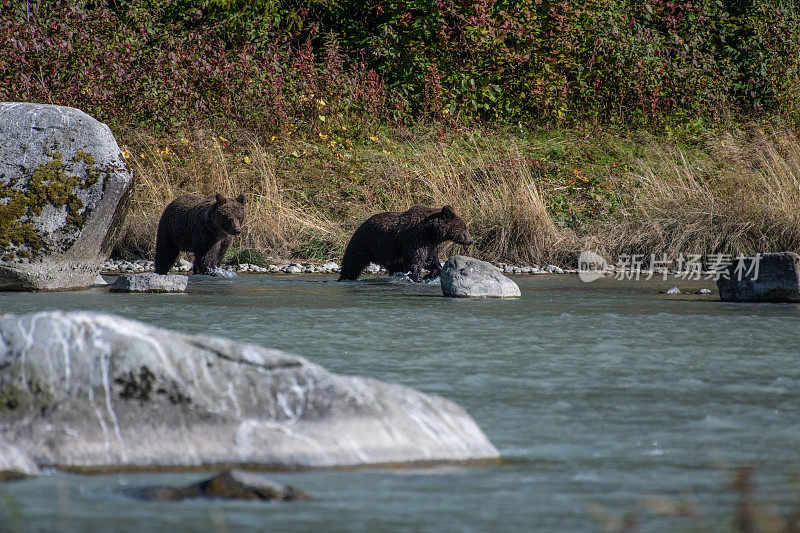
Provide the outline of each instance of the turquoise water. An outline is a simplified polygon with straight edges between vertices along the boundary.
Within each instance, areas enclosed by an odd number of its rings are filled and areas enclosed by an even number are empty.
[[[722,303],[709,296],[659,294],[665,287],[714,288],[713,282],[641,282],[604,280],[585,285],[575,276],[517,276],[523,299],[475,301],[443,298],[437,285],[392,285],[379,278],[353,283],[334,283],[333,277],[293,275],[192,280],[186,294],[152,295],[110,294],[105,289],[60,293],[0,293],[0,310],[17,314],[49,309],[87,309],[111,312],[184,332],[221,335],[301,354],[335,372],[358,374],[401,383],[454,400],[466,408],[506,460],[498,466],[383,470],[283,472],[268,475],[310,493],[314,501],[283,504],[220,502],[146,503],[130,497],[130,489],[160,483],[181,485],[198,479],[204,474],[134,474],[93,476],[53,473],[31,480],[0,485],[0,529],[31,531],[104,531],[179,530],[374,531],[569,531],[602,529],[591,508],[597,504],[612,517],[635,512],[643,530],[666,531],[699,523],[663,517],[646,509],[640,501],[646,494],[695,499],[704,523],[723,531],[729,527],[736,496],[728,488],[731,467],[753,465],[764,502],[791,495],[787,475],[800,470],[800,305]]]

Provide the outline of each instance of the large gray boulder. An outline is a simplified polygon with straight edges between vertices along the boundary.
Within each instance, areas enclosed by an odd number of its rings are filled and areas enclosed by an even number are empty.
[[[184,292],[188,283],[188,276],[167,274],[163,275],[152,273],[140,273],[138,274],[121,274],[110,288],[110,292],[155,292],[159,293],[172,292]]]
[[[465,256],[456,255],[447,260],[442,268],[441,277],[441,285],[444,296],[465,297],[520,297],[521,293],[518,286],[511,280],[502,274],[498,268],[489,263]]]
[[[722,301],[737,302],[800,302],[800,255],[790,252],[766,253],[735,260],[718,274],[717,284]]]
[[[498,458],[498,452],[464,410],[448,400],[403,386],[366,378],[333,374],[302,358],[271,349],[215,337],[179,334],[113,315],[84,312],[45,312],[0,318],[0,436],[30,457],[36,465],[92,472],[136,468],[176,468],[224,464],[272,466],[283,465],[319,467],[424,461],[468,460]],[[0,447],[0,465],[4,464]]]
[[[119,148],[109,128],[81,111],[73,108],[31,103],[0,103],[0,290],[49,290],[90,287],[100,271],[100,265],[109,255],[113,241],[124,217],[131,191],[132,178]]]

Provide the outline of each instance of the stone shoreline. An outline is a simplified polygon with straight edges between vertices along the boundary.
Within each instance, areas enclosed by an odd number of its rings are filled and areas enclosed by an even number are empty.
[[[340,267],[336,262],[330,261],[320,264],[305,262],[278,261],[267,266],[260,266],[247,263],[236,265],[226,265],[222,267],[223,271],[239,273],[280,274],[295,274],[306,273],[325,274],[336,273],[340,272]],[[108,259],[102,265],[101,274],[120,274],[154,272],[154,261],[138,260],[133,261]],[[555,265],[537,266],[516,266],[503,263],[492,263],[502,272],[506,274],[577,274],[579,270],[562,268]],[[170,273],[191,273],[192,263],[181,258]],[[371,263],[363,273],[370,274],[385,274],[386,270]]]

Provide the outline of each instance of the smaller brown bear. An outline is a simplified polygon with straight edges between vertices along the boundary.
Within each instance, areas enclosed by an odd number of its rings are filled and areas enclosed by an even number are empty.
[[[165,209],[159,221],[156,240],[155,261],[155,272],[159,274],[167,274],[172,267],[181,251],[192,251],[194,255],[193,273],[198,274],[206,274],[212,269],[219,267],[234,237],[240,234],[245,220],[244,195],[239,195],[236,199],[228,198],[218,193],[204,198],[195,194],[182,195],[173,200]]]
[[[428,279],[440,275],[441,271],[438,254],[442,243],[449,241],[464,245],[471,245],[474,241],[468,231],[466,224],[454,211],[451,206],[446,205],[440,209],[423,206],[415,206],[404,212],[383,212],[372,216],[359,227],[351,238],[344,253],[339,281],[357,279],[365,267],[371,262],[381,265],[390,273],[407,272],[413,281],[420,282],[422,269],[429,270]]]

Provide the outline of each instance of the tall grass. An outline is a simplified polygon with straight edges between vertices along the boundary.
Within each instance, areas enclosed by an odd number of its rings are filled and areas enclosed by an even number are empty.
[[[228,196],[245,195],[246,200],[247,220],[236,246],[240,249],[253,249],[284,257],[307,249],[310,242],[324,242],[334,253],[343,246],[344,233],[337,223],[333,222],[311,204],[292,200],[291,188],[276,172],[276,155],[266,150],[257,138],[252,136],[243,141],[247,154],[243,157],[233,155],[223,147],[223,138],[199,131],[192,142],[185,138],[185,146],[160,145],[157,139],[140,133],[127,136],[132,145],[127,146],[135,179],[134,201],[117,249],[123,255],[153,257],[155,236],[158,220],[165,206],[178,195],[190,193],[209,195],[219,192]]]
[[[673,258],[682,253],[702,254],[719,253],[733,254],[800,249],[800,143],[795,135],[786,131],[754,131],[707,137],[705,143],[710,159],[701,163],[689,160],[683,151],[673,146],[659,147],[655,156],[641,160],[630,177],[640,185],[632,191],[628,206],[619,217],[608,221],[598,231],[598,240],[612,255],[621,253],[664,254]]]
[[[466,159],[457,151],[450,150],[440,145],[420,149],[419,165],[414,175],[420,185],[415,202],[439,205],[446,203],[453,205],[458,213],[468,221],[476,243],[473,254],[488,259],[501,259],[515,263],[562,262],[578,251],[578,243],[573,231],[557,227],[548,211],[547,201],[541,180],[535,178],[527,159],[517,146],[504,147],[490,157],[473,144]]]
[[[248,220],[236,246],[276,256],[315,259],[338,259],[352,232],[370,215],[383,210],[403,210],[413,205],[451,205],[467,222],[476,244],[464,252],[483,259],[516,263],[547,263],[574,264],[581,249],[592,248],[615,258],[622,254],[664,254],[675,259],[679,254],[746,253],[800,249],[800,140],[792,131],[755,129],[718,135],[709,133],[689,145],[670,140],[615,139],[611,142],[563,135],[556,141],[500,135],[471,134],[451,139],[421,137],[404,140],[378,139],[355,145],[344,138],[335,143],[260,136],[246,131],[236,132],[232,139],[201,130],[167,141],[134,130],[121,133],[136,180],[133,205],[116,252],[122,255],[152,257],[157,220],[168,202],[181,193],[246,195]],[[607,154],[596,146],[611,145]]]

